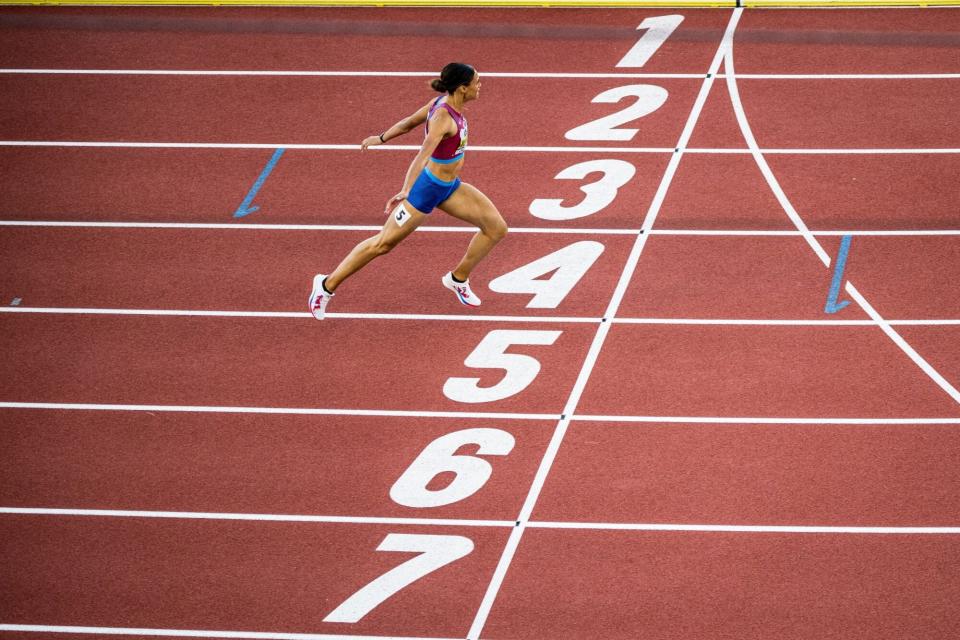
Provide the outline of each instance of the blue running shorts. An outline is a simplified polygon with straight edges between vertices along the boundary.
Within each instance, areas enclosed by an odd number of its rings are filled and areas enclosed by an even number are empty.
[[[450,197],[460,185],[461,181],[459,177],[452,181],[443,181],[432,174],[426,166],[417,179],[407,199],[411,205],[421,212],[428,214],[441,203]]]

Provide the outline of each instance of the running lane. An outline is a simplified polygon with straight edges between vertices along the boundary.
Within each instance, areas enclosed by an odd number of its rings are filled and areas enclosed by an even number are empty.
[[[256,143],[283,146],[291,144],[358,144],[364,137],[377,134],[421,108],[437,96],[424,77],[362,77],[171,76],[0,75],[0,140],[214,143]],[[468,105],[464,115],[481,126],[471,128],[470,144],[501,146],[643,146],[674,147],[703,79],[529,78],[484,78],[479,100]],[[608,90],[634,86],[651,112],[635,123],[637,141],[567,140],[564,135],[574,128],[625,109],[638,101],[637,97],[622,98],[621,105],[591,102],[595,97]],[[369,92],[388,99],[370,99]]]
[[[401,320],[326,320],[321,323],[309,317],[282,322],[269,318],[110,316],[3,314],[0,345],[8,355],[0,366],[0,397],[3,401],[373,409],[437,410],[475,412],[493,411],[560,414],[594,333],[594,325],[562,323],[533,327],[520,323],[448,323]],[[476,386],[490,391],[478,392],[466,381],[452,400],[443,391],[448,378],[476,379]],[[484,341],[478,360],[485,368],[468,367],[463,362]],[[525,354],[520,365],[502,353]]]
[[[506,529],[483,527],[423,527],[392,525],[31,516],[7,515],[0,519],[0,558],[5,568],[0,577],[4,594],[16,594],[0,601],[2,623],[83,626],[436,637],[464,637],[507,536]],[[435,536],[456,536],[454,551],[469,552],[457,560],[446,554],[447,565],[410,584],[354,623],[323,620],[359,589],[416,555],[401,551],[377,551],[377,547],[390,535],[418,536],[418,544],[442,545]]]
[[[960,535],[871,535],[609,531],[533,529],[526,533],[483,631],[485,639],[555,638],[559,640],[589,638],[671,640],[726,637],[756,640],[771,638],[840,640],[852,637],[893,640],[906,637],[945,638],[953,635],[960,599],[960,578],[949,568],[960,550]],[[530,624],[530,611],[537,612],[537,624]]]
[[[224,229],[130,229],[13,227],[0,234],[0,251],[10,259],[10,266],[0,274],[0,295],[19,298],[21,306],[226,311],[308,312],[307,303],[315,273],[329,273],[356,244],[373,235],[375,231]],[[473,230],[437,231],[419,230],[393,251],[346,281],[329,307],[330,313],[353,313],[602,317],[634,241],[631,235],[510,233],[473,273],[472,283],[483,304],[478,308],[465,307],[440,282],[441,276],[455,267],[473,237]],[[544,258],[543,266],[525,275],[509,275]],[[570,274],[556,276],[562,260]],[[312,328],[321,335],[330,327],[319,324]],[[535,297],[534,292],[545,290],[552,295]]]
[[[337,416],[136,411],[76,411],[0,409],[5,429],[5,463],[0,471],[0,507],[60,507],[98,509],[372,517],[480,519],[514,521],[555,425],[549,421],[368,416]],[[464,431],[477,429],[496,430],[503,439],[513,438],[513,447],[505,453],[477,456],[490,464],[493,473],[470,491],[441,492],[450,485],[453,473],[441,470],[423,482],[426,487],[455,501],[434,506],[424,502],[421,493],[401,504],[391,497],[391,490],[429,445],[442,437],[470,439]],[[464,445],[463,455],[477,453],[478,444]]]
[[[139,148],[6,147],[0,153],[0,190],[6,195],[2,216],[6,220],[246,223],[261,224],[330,224],[381,225],[385,201],[401,188],[415,150],[388,145],[363,154],[359,150],[359,140],[354,140],[355,148],[339,150],[285,149],[250,203],[259,209],[237,221],[233,216],[274,154],[274,149],[179,149]],[[512,227],[612,228],[638,229],[657,188],[657,180],[669,161],[670,153],[507,152],[470,150],[461,177],[488,195]],[[604,176],[596,169],[613,167],[632,173],[608,204],[589,204],[581,187]],[[581,166],[593,171],[582,179],[556,178],[562,171]],[[534,215],[530,209],[535,200],[561,200],[547,212]],[[398,145],[419,145],[424,137],[419,129],[396,141]],[[464,224],[437,210],[429,223],[445,225]],[[478,119],[473,130],[479,134],[486,124]],[[543,139],[542,144],[560,144],[564,141]]]
[[[646,73],[703,73],[717,48],[730,15],[728,11],[543,8],[520,9],[416,8],[194,8],[187,14],[159,6],[147,12],[134,8],[104,8],[95,12],[76,8],[7,8],[0,17],[3,36],[2,60],[5,67],[109,69],[170,69],[379,71],[393,69],[435,73],[454,58],[473,64],[482,72],[581,72],[604,73],[638,70],[613,67],[646,31],[636,29],[645,19],[665,15],[681,15],[683,20],[655,57],[639,69]]]

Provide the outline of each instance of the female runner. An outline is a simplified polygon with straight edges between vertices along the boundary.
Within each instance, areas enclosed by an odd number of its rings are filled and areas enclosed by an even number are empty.
[[[378,234],[358,244],[329,275],[319,274],[314,277],[308,306],[315,318],[323,320],[327,304],[343,281],[378,256],[386,254],[424,222],[433,209],[438,208],[479,228],[459,264],[441,278],[442,284],[454,292],[461,303],[475,308],[482,303],[469,286],[469,277],[474,268],[507,233],[507,225],[493,203],[475,187],[460,180],[468,131],[466,119],[463,115],[465,104],[479,97],[480,77],[470,65],[452,62],[443,68],[440,78],[431,82],[432,89],[447,94],[431,100],[412,115],[395,124],[378,136],[367,137],[361,144],[361,150],[382,144],[426,123],[426,135],[420,151],[410,164],[402,189],[387,201],[384,212],[390,216]]]

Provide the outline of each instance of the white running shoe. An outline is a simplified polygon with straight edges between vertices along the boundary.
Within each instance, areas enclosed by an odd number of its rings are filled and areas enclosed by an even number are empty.
[[[325,274],[317,274],[313,280],[313,288],[308,301],[309,308],[314,317],[318,320],[323,320],[327,304],[334,294],[324,291],[322,284],[327,275]]]
[[[473,307],[477,307],[481,305],[481,301],[471,289],[469,285],[469,280],[463,283],[459,283],[453,280],[451,271],[442,277],[442,284],[447,288],[451,290],[456,294],[459,301],[464,305]]]

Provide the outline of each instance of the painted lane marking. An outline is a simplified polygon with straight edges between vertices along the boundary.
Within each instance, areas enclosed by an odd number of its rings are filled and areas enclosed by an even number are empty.
[[[333,523],[371,525],[413,525],[438,526],[515,527],[516,523],[512,521],[452,519],[363,517],[314,515],[243,513],[152,511],[91,509],[18,508],[0,507],[0,514],[20,515],[181,519],[231,520],[235,521]],[[746,525],[610,522],[531,521],[526,524],[532,528],[581,530],[618,530],[680,532],[771,533],[804,533],[861,534],[865,533],[884,534],[960,534],[960,527],[952,526],[927,527],[915,526]]]
[[[234,218],[241,218],[254,212],[260,209],[258,206],[251,206],[253,200],[260,189],[285,151],[285,148],[278,148],[270,159],[243,201],[234,214]]]
[[[845,300],[838,302],[838,298],[843,280],[843,274],[852,238],[851,234],[842,237],[841,244],[835,265],[834,273],[825,307],[824,312],[830,314],[838,312],[847,306],[851,301]]]
[[[794,207],[780,185],[757,142],[745,113],[744,107],[740,97],[734,65],[734,49],[732,45],[727,50],[725,57],[726,84],[739,127],[757,165],[783,210],[825,267],[831,267],[831,259]],[[958,404],[960,404],[960,391],[955,387],[927,361],[902,337],[893,328],[859,292],[852,283],[847,282],[845,290],[881,329],[929,378]]]

